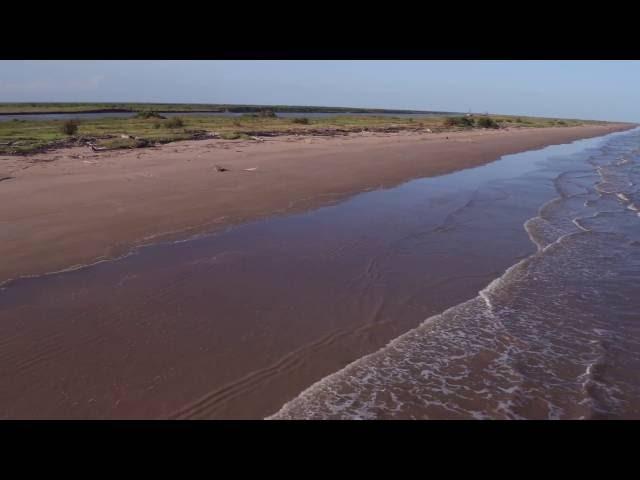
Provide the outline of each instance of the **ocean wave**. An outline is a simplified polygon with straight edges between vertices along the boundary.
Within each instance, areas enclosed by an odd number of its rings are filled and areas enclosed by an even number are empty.
[[[554,164],[574,167],[558,173],[553,182],[558,196],[543,205],[523,226],[539,251],[510,267],[474,298],[434,316],[381,349],[320,380],[268,418],[273,419],[402,419],[469,418],[477,419],[636,418],[640,416],[640,326],[638,321],[640,278],[640,226],[633,198],[637,195],[640,133],[634,131],[624,135],[612,135],[606,143],[579,158]]]

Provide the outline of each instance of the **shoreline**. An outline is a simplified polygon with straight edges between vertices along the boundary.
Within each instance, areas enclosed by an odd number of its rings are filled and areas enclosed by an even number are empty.
[[[39,275],[119,257],[141,245],[191,236],[278,214],[299,212],[341,200],[363,191],[394,186],[415,178],[440,175],[485,164],[505,155],[634,128],[635,124],[610,124],[594,126],[432,133],[361,134],[336,137],[290,136],[270,138],[262,141],[190,140],[154,148],[96,153],[83,146],[25,157],[0,156],[0,177],[9,177],[0,186],[0,232],[5,240],[0,245],[0,254],[6,260],[0,268],[0,284],[22,277]],[[216,166],[228,169],[220,173]]]
[[[497,385],[505,378],[489,368],[471,354],[461,355],[448,363],[440,361],[457,348],[466,352],[474,348],[507,360],[503,364],[526,364],[526,353],[521,349],[513,356],[500,352],[500,343],[483,344],[483,340],[500,337],[504,333],[528,346],[533,338],[546,347],[555,342],[562,343],[568,337],[555,333],[563,327],[557,324],[553,313],[567,306],[555,298],[573,295],[585,283],[571,284],[577,276],[573,269],[577,261],[573,258],[552,276],[547,269],[539,276],[530,273],[541,263],[559,263],[567,253],[579,248],[586,235],[607,235],[620,241],[625,235],[608,227],[601,230],[584,227],[580,222],[595,217],[594,213],[572,211],[568,216],[578,228],[573,231],[558,230],[543,244],[529,225],[538,218],[553,222],[552,215],[544,217],[542,212],[549,206],[570,199],[573,195],[564,196],[559,179],[568,173],[584,172],[568,169],[553,179],[557,196],[547,200],[523,226],[534,249],[530,255],[514,258],[515,262],[477,292],[476,296],[444,309],[370,353],[318,380],[263,419],[268,420],[345,420],[362,419],[411,420],[415,419],[442,420],[495,419],[502,420],[637,419],[637,397],[626,384],[617,390],[628,399],[623,410],[619,409],[620,401],[599,399],[594,391],[584,388],[583,378],[596,366],[623,364],[619,359],[609,361],[602,358],[580,366],[586,372],[576,377],[578,388],[570,393],[550,387],[549,378],[563,378],[565,385],[576,378],[556,366],[558,359],[550,354],[542,362],[537,354],[541,349],[532,349],[536,363],[549,362],[553,367],[544,370],[542,378],[536,376],[533,369],[517,369],[524,379],[516,379],[512,384],[515,390],[523,383],[543,386],[544,403],[539,401],[540,389],[531,388],[532,394],[525,393],[514,402],[511,389],[501,387],[486,395],[487,384]],[[599,297],[590,309],[583,306],[571,312],[572,323],[592,321],[593,312],[602,301]],[[459,371],[478,367],[483,369],[460,383]],[[597,154],[582,156],[582,160],[596,171]],[[598,380],[611,389],[617,378],[604,375]],[[517,302],[519,298],[526,298],[521,308],[503,308],[505,303]],[[484,312],[491,318],[500,318],[497,322],[477,320]],[[505,397],[496,402],[494,392],[503,391]],[[589,243],[589,248],[584,254],[591,255],[597,242]],[[359,400],[356,408],[346,400],[350,397]],[[619,296],[620,285],[609,288]],[[607,313],[616,308],[606,303]],[[626,303],[630,297],[624,297],[625,311],[629,311]],[[389,405],[383,401],[390,396],[393,400]],[[609,253],[614,242],[603,249]],[[611,322],[612,328],[625,322]],[[518,348],[517,342],[509,342],[512,348]],[[527,282],[528,291],[523,291],[522,284]],[[567,359],[580,356],[563,354]],[[604,179],[603,173],[598,170],[598,178]],[[576,327],[572,325],[570,334],[575,334]],[[566,397],[576,395],[580,401]],[[602,259],[594,254],[595,263]],[[446,394],[440,387],[447,384]],[[598,181],[593,179],[594,192]],[[536,327],[537,336],[530,333]],[[577,179],[575,175],[566,185]]]
[[[13,283],[3,291],[0,334],[7,339],[3,347],[5,393],[0,399],[3,418],[92,419],[158,418],[253,419],[268,417],[316,382],[374,352],[438,314],[473,297],[518,260],[534,251],[530,236],[521,226],[553,194],[539,184],[552,181],[538,176],[519,176],[543,160],[548,163],[586,148],[582,142],[507,157],[476,168],[460,169],[453,174],[413,180],[393,188],[352,196],[335,206],[251,222],[178,244],[156,243],[118,261],[108,261],[67,274],[46,276]],[[385,145],[391,138],[375,139]],[[410,141],[403,137],[400,146]]]

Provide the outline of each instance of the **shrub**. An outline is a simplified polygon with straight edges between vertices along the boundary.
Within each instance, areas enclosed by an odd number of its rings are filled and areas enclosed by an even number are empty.
[[[164,123],[165,128],[180,128],[184,126],[184,121],[179,117],[173,117]]]
[[[62,123],[61,129],[62,133],[63,133],[67,135],[73,135],[77,132],[78,128],[78,122],[74,120],[67,120]]]
[[[135,116],[135,118],[147,119],[152,118],[160,119],[164,119],[167,118],[154,111],[140,111],[142,112],[138,112]]]
[[[302,117],[304,118],[295,118],[291,121],[296,124],[302,124],[307,125],[309,124],[309,120],[310,119]]]
[[[566,126],[567,124],[568,123],[562,120],[560,120],[556,122],[559,125]]]
[[[446,127],[473,127],[474,123],[473,119],[469,117],[462,116],[460,117],[447,117],[444,122]]]
[[[490,117],[482,117],[477,120],[477,123],[478,127],[485,128],[492,128],[496,129],[499,128],[499,124],[493,119]]]
[[[260,117],[273,118],[277,117],[276,113],[271,110],[267,109],[266,110],[262,110],[258,112],[258,116]]]

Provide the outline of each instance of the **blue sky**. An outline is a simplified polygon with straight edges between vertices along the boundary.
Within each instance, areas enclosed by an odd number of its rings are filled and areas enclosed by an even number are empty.
[[[467,111],[612,120],[640,121],[640,62],[635,61],[130,61],[0,61],[0,102],[41,101],[115,102],[122,101],[309,105]]]

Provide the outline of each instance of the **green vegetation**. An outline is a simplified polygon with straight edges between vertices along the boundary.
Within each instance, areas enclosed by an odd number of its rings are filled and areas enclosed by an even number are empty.
[[[174,117],[164,122],[163,126],[166,128],[174,129],[176,128],[180,128],[184,127],[184,121],[179,117]]]
[[[445,127],[455,127],[470,128],[474,126],[474,121],[471,117],[463,116],[459,116],[457,117],[449,117],[445,118],[444,123]]]
[[[412,119],[404,117],[374,116],[352,116],[301,118],[297,119],[263,116],[243,117],[241,123],[237,117],[213,116],[202,116],[198,115],[159,119],[155,117],[133,118],[103,118],[82,120],[76,123],[76,129],[71,133],[63,132],[66,121],[59,120],[21,121],[0,121],[0,154],[26,154],[48,149],[83,143],[89,141],[99,147],[116,148],[133,148],[182,140],[215,136],[227,140],[242,140],[254,136],[290,134],[310,134],[325,135],[367,131],[385,131],[389,132],[405,130],[440,132],[460,128],[459,121],[466,128],[476,127],[477,116],[472,116],[472,126],[468,126],[468,121],[456,120],[452,124],[450,120],[437,116]],[[554,126],[559,128],[590,123],[606,123],[563,119],[550,119],[531,117],[517,117],[501,115],[493,115],[489,118],[500,127],[529,128]],[[122,138],[123,134],[134,138]],[[469,117],[451,117],[456,119]]]
[[[138,118],[147,119],[151,118],[160,119],[165,119],[167,118],[154,111],[141,111],[136,114],[134,118]]]
[[[608,122],[591,121],[572,119],[559,119],[536,117],[519,117],[499,115],[494,116],[484,115],[467,115],[463,116],[457,116],[447,117],[443,120],[446,128],[489,128],[496,129],[505,127],[530,127],[534,128],[538,127],[575,126],[589,124],[603,124]]]
[[[227,140],[236,140],[243,139],[245,140],[250,138],[248,134],[237,132],[224,132],[219,135],[220,138]]]
[[[179,117],[174,117],[170,119],[163,121],[155,120],[152,125],[154,129],[165,128],[171,129],[175,129],[184,127],[184,120]]]
[[[482,117],[481,117],[476,121],[476,125],[481,128],[491,128],[495,129],[499,128],[499,126],[498,122],[490,117],[486,116]]]
[[[67,120],[62,123],[61,128],[62,133],[66,135],[73,135],[77,132],[78,128],[78,122],[74,120]]]

